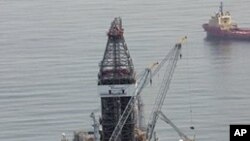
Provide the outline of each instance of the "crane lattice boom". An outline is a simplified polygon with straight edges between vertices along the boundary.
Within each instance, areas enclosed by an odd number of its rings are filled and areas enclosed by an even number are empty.
[[[144,72],[143,77],[140,78],[139,81],[138,85],[135,91],[135,96],[132,97],[128,103],[124,111],[119,120],[117,125],[114,130],[109,140],[110,141],[116,141],[124,125],[130,114],[133,110],[133,108],[135,104],[135,102],[141,92],[145,85],[146,86],[148,83],[149,77],[151,72],[149,68],[146,68]]]
[[[156,99],[153,110],[149,119],[150,119],[148,125],[147,134],[147,139],[150,141],[153,135],[154,129],[159,116],[158,116],[157,112],[161,110],[163,104],[166,96],[167,91],[168,91],[171,80],[175,69],[177,64],[178,59],[179,59],[181,47],[181,43],[179,43],[175,45],[173,49],[173,53],[171,52],[173,54],[170,54],[169,62],[166,67],[167,67],[165,73],[160,87],[159,92]]]
[[[172,128],[176,131],[183,141],[195,141],[190,139],[175,125],[169,118],[166,118],[168,117],[161,112],[163,111],[159,111],[157,114],[161,117],[160,118],[172,127],[174,127]]]
[[[128,103],[115,128],[109,140],[110,141],[116,141],[127,119],[129,115],[133,110],[133,108],[135,105],[135,101],[139,98],[140,94],[143,89],[159,71],[164,65],[167,61],[171,62],[167,65],[167,68],[170,68],[168,72],[164,74],[164,81],[165,83],[160,87],[162,87],[160,91],[163,91],[160,93],[166,92],[168,89],[174,70],[176,66],[177,61],[180,54],[181,46],[183,44],[179,43],[175,45],[166,56],[159,64],[157,62],[152,66],[156,66],[156,64],[159,65],[154,69],[153,67],[145,69],[144,73],[143,73],[139,79],[138,84],[136,88],[134,93],[134,97],[132,97]],[[160,105],[155,108],[156,109],[160,109],[162,104],[163,104],[163,101],[159,100],[159,98],[156,100],[160,102]],[[153,119],[156,119],[154,122],[154,120],[151,122],[154,128],[157,119],[159,117],[153,117]],[[153,131],[155,129],[153,128],[149,128]],[[163,95],[159,97],[161,97],[166,98]],[[152,134],[150,134],[150,139],[152,136]]]

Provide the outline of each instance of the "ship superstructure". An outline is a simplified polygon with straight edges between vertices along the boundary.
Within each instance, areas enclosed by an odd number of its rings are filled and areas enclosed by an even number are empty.
[[[212,26],[220,28],[222,30],[228,30],[237,28],[237,25],[236,24],[232,22],[232,18],[230,13],[229,12],[229,11],[224,12],[223,9],[223,3],[221,3],[219,12],[214,15],[216,16],[211,16],[211,18],[208,23],[209,26]]]

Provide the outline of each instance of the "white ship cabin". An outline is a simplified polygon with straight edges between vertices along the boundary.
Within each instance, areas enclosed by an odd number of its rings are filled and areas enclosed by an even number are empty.
[[[220,30],[228,30],[234,28],[238,27],[237,26],[236,24],[232,23],[232,19],[230,14],[228,11],[224,13],[222,12],[218,12],[214,17],[213,15],[209,21],[209,24],[210,26],[219,27],[222,29]]]

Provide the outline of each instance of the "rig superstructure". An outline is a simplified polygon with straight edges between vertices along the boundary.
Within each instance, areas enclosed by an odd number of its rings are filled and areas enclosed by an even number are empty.
[[[107,35],[108,35],[108,39],[104,55],[102,60],[100,63],[100,70],[98,76],[98,82],[99,92],[101,99],[101,109],[102,117],[101,121],[102,129],[102,141],[108,141],[120,117],[127,105],[132,96],[131,89],[135,88],[135,75],[133,63],[124,38],[123,35],[122,21],[121,18],[115,18],[111,25]],[[135,121],[134,117],[135,117],[134,113],[131,113],[128,118],[123,128],[119,137],[119,141],[134,141],[134,133]]]
[[[182,38],[166,55],[160,62],[154,62],[151,66],[146,68],[143,72],[138,75],[135,75],[134,66],[123,35],[124,31],[122,27],[122,21],[120,17],[116,17],[112,22],[109,30],[107,34],[108,39],[103,57],[99,65],[98,82],[98,89],[101,100],[101,116],[98,122],[93,112],[90,116],[93,120],[93,124],[94,130],[89,132],[80,131],[74,132],[74,137],[73,141],[152,141],[158,141],[155,130],[156,122],[160,118],[172,127],[176,131],[183,141],[194,141],[187,137],[184,133],[182,133],[178,127],[165,116],[161,110],[163,104],[178,60],[182,57],[181,52],[182,44],[186,37]],[[164,76],[152,111],[147,125],[146,126],[144,115],[144,110],[142,99],[140,95],[145,86],[152,82],[153,77],[163,68],[164,70]],[[63,132],[63,137],[61,141],[68,141],[68,140]],[[194,127],[190,128],[194,130]]]

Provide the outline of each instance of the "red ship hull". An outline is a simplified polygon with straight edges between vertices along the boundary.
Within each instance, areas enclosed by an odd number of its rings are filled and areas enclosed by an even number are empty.
[[[218,38],[223,39],[230,39],[245,40],[249,40],[250,42],[250,29],[234,28],[235,29],[226,30],[222,30],[218,27],[210,26],[207,24],[203,24],[202,26],[207,33],[207,36],[210,37]]]

